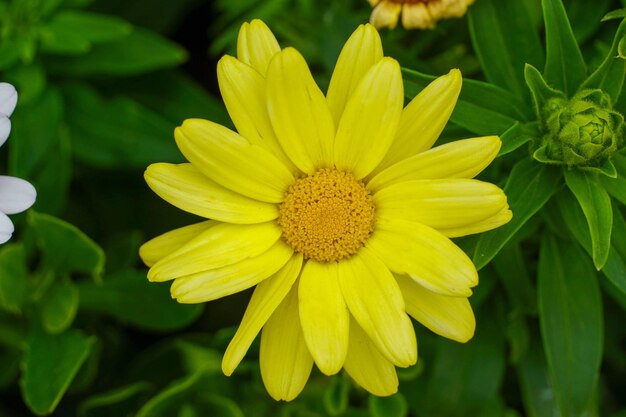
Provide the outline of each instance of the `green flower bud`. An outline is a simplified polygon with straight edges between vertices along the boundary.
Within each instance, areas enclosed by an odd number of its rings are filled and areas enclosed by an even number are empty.
[[[622,146],[624,125],[624,117],[619,113],[613,110],[610,97],[606,93],[597,90],[581,90],[569,100],[561,97],[553,97],[547,101],[541,111],[541,121],[544,134],[539,147],[534,153],[533,157],[541,162],[583,167],[598,167],[604,164],[612,154]]]

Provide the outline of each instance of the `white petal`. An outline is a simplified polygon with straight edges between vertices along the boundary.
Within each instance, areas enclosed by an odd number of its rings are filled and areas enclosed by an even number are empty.
[[[19,178],[7,176],[0,176],[0,211],[9,214],[19,213],[27,209],[33,205],[36,199],[36,190],[29,182]]]
[[[4,144],[8,137],[10,133],[11,129],[11,122],[9,118],[2,115],[0,115],[0,147]]]
[[[0,85],[0,114],[10,117],[14,110],[16,106],[18,97],[17,92],[14,87],[10,84],[1,82]]]
[[[10,239],[14,229],[13,223],[11,221],[4,213],[0,212],[0,244],[7,242]]]

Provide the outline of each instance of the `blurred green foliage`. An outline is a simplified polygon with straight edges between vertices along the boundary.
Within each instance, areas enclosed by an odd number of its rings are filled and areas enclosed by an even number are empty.
[[[365,0],[178,0],[0,0],[0,81],[12,82],[20,92],[11,137],[2,154],[2,172],[28,179],[38,189],[38,199],[32,211],[15,217],[18,229],[13,241],[0,247],[0,416],[54,415],[99,416],[294,416],[396,417],[415,416],[623,416],[626,412],[626,328],[621,323],[626,307],[626,154],[622,151],[611,158],[617,177],[566,171],[531,160],[529,149],[541,134],[524,68],[529,63],[553,86],[571,96],[582,85],[611,93],[616,111],[626,114],[624,10],[611,13],[612,20],[600,21],[609,12],[626,6],[626,0],[563,0],[566,16],[556,0],[477,0],[467,18],[441,22],[435,30],[423,32],[382,31],[385,54],[397,58],[404,68],[406,97],[411,98],[435,76],[460,67],[465,77],[461,98],[439,143],[463,137],[500,134],[503,140],[501,155],[483,176],[505,187],[516,220],[490,233],[457,241],[481,268],[481,283],[471,300],[479,322],[475,337],[465,345],[444,340],[417,326],[421,361],[411,369],[399,370],[401,392],[391,398],[372,398],[342,374],[329,378],[315,372],[301,397],[290,403],[276,403],[267,397],[259,376],[257,344],[230,379],[221,374],[220,358],[245,308],[248,292],[204,305],[183,306],[170,300],[167,284],[148,284],[136,252],[146,238],[192,222],[194,218],[167,205],[147,189],[141,173],[149,163],[183,161],[173,141],[173,129],[186,118],[200,117],[231,125],[216,87],[215,63],[223,53],[234,54],[238,26],[254,17],[265,20],[284,46],[293,45],[304,54],[324,90],[342,45],[354,28],[368,19],[370,8]],[[595,233],[600,226],[613,232]]]

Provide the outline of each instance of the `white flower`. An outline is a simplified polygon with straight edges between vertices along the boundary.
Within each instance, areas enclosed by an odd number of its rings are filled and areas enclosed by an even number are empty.
[[[21,212],[29,208],[34,204],[36,197],[36,190],[30,183],[22,179],[9,176],[0,176],[0,244],[9,240],[14,230],[13,224],[7,215]],[[9,118],[15,108],[17,101],[17,93],[14,87],[10,84],[0,82],[0,147],[7,139],[11,129],[11,123]]]

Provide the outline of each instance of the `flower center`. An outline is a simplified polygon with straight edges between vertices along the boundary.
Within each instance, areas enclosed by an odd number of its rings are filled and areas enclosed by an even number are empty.
[[[303,254],[305,258],[323,262],[333,262],[349,257],[359,250],[373,231],[375,219],[375,208],[372,197],[364,185],[349,173],[332,168],[323,168],[309,176],[296,180],[288,190],[280,207],[278,222],[283,231],[282,237],[295,251]]]

